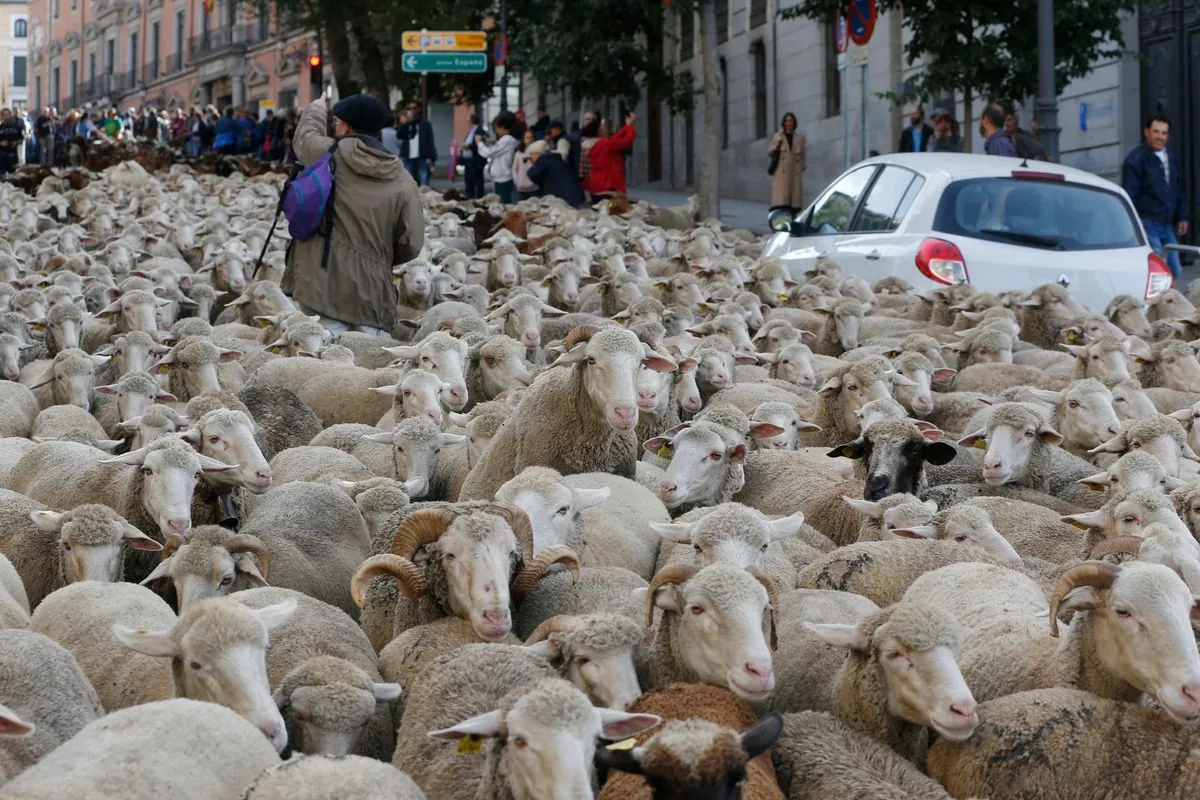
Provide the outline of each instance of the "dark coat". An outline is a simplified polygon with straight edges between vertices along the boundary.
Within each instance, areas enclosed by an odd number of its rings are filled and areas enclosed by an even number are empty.
[[[400,154],[403,159],[409,159],[408,143],[413,134],[413,126],[417,126],[419,138],[419,158],[433,162],[437,161],[437,152],[435,139],[431,123],[425,119],[419,119],[397,127],[398,141],[400,145]]]
[[[1189,217],[1186,198],[1182,181],[1182,171],[1178,156],[1168,151],[1169,168],[1169,182],[1159,158],[1147,144],[1143,143],[1133,149],[1124,162],[1122,173],[1122,186],[1130,197],[1139,216],[1144,220],[1166,224],[1187,221]]]
[[[914,152],[914,147],[912,127],[910,126],[905,128],[901,134],[898,151],[901,152]],[[926,123],[922,125],[921,146],[922,150],[926,149],[928,143],[932,138],[934,133],[932,127]]]
[[[543,154],[536,163],[530,166],[526,174],[528,179],[539,186],[544,195],[553,195],[559,197],[572,206],[581,206],[585,200],[584,192],[575,174],[557,152],[551,151]]]

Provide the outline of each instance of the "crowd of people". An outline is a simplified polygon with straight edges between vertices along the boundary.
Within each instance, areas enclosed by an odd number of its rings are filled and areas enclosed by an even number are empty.
[[[151,107],[119,109],[76,108],[61,115],[56,107],[45,107],[31,123],[23,110],[14,116],[5,109],[0,115],[0,171],[6,172],[25,162],[53,166],[78,165],[86,155],[88,146],[97,141],[147,140],[176,147],[192,158],[211,152],[233,155],[253,154],[268,160],[283,160],[289,157],[297,118],[294,109],[278,115],[269,109],[260,120],[251,109],[228,107],[220,112],[213,104],[204,107],[176,108],[169,112]],[[13,150],[20,158],[6,157],[8,148]]]

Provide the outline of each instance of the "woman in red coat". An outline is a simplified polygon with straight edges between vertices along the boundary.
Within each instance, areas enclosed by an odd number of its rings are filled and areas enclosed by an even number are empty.
[[[589,153],[590,169],[584,181],[583,188],[588,191],[594,202],[618,192],[626,192],[626,185],[624,156],[626,151],[632,148],[636,135],[634,125],[636,121],[636,113],[631,112],[625,116],[625,124],[614,133],[593,145]]]

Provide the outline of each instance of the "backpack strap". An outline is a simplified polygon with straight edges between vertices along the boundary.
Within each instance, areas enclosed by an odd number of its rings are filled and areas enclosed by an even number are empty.
[[[334,179],[330,187],[330,192],[324,208],[320,231],[323,237],[322,256],[320,265],[323,269],[327,267],[331,246],[333,226],[334,205],[337,185],[336,180],[336,153],[339,143],[336,139],[327,152],[330,154],[329,165],[330,172]]]

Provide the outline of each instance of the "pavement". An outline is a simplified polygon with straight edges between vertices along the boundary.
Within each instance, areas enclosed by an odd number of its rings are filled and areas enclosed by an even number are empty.
[[[764,203],[758,203],[730,198],[722,198],[720,202],[719,217],[724,224],[732,228],[747,229],[756,234],[764,234],[768,232],[767,217],[769,206]],[[628,192],[631,200],[636,201],[640,200],[657,206],[681,206],[687,203],[692,193],[684,191],[678,191],[632,187]],[[441,192],[453,187],[463,190],[462,180],[452,183],[444,177],[436,177],[431,180],[431,186]]]

